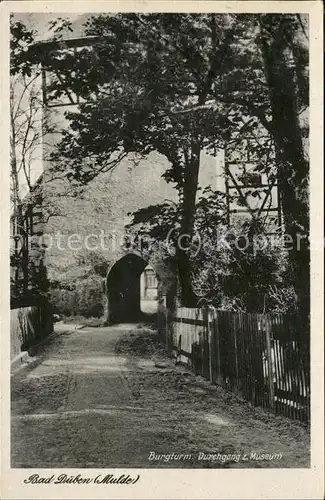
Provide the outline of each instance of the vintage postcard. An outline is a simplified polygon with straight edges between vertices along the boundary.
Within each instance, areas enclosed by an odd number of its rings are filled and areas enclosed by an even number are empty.
[[[2,432],[1,499],[92,498],[187,499],[323,498],[323,297],[323,58],[322,3],[317,1],[218,1],[111,1],[88,2],[64,1],[1,2],[1,160],[1,219],[2,223],[1,290],[1,346]]]

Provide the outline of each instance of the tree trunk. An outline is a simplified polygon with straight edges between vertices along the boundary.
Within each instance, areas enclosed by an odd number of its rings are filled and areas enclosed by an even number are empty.
[[[192,146],[191,153],[184,176],[182,207],[182,222],[180,236],[177,245],[177,249],[176,253],[180,277],[182,292],[182,301],[185,307],[196,307],[198,298],[193,290],[192,279],[192,267],[189,252],[186,248],[189,248],[194,235],[194,231],[196,204],[196,196],[198,185],[198,179],[200,163],[200,147],[197,141]]]
[[[13,112],[13,105],[14,99],[12,86],[10,89],[10,123],[11,127],[10,148],[10,159],[11,173],[10,171],[13,194],[13,223],[14,227],[13,229],[14,235],[22,234],[23,240],[21,258],[21,267],[23,274],[23,285],[25,291],[28,287],[28,244],[27,237],[24,226],[23,207],[20,192],[20,186],[17,162],[16,146],[17,148],[16,139],[16,127]],[[19,274],[18,267],[16,272]],[[17,279],[17,273],[15,278]]]
[[[290,253],[290,261],[294,288],[297,294],[299,309],[304,319],[308,324],[309,306],[309,289],[310,283],[309,266],[310,258],[308,241],[309,229],[309,199],[308,187],[309,165],[305,157],[298,113],[298,90],[295,83],[294,69],[289,66],[286,54],[288,49],[286,41],[280,32],[271,41],[263,40],[262,51],[265,67],[266,76],[268,84],[272,116],[272,132],[277,152],[278,184],[284,221],[285,231],[292,238],[293,244]]]

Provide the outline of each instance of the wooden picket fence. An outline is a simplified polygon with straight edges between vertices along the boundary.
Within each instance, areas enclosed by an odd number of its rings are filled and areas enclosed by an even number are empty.
[[[278,314],[259,314],[237,313],[212,309],[200,309],[178,308],[170,318],[166,317],[166,342],[170,353],[177,361],[188,364],[193,371],[256,405],[293,419],[309,423],[310,417],[310,367],[308,335],[302,329],[299,318],[293,316]]]

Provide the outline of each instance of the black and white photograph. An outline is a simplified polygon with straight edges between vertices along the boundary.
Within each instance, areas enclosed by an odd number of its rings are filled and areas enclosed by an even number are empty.
[[[87,3],[87,10],[58,8],[33,9],[30,1],[28,10],[11,9],[9,17],[10,44],[8,70],[9,179],[8,212],[10,266],[10,369],[10,470],[22,469],[25,487],[32,485],[35,496],[39,485],[73,485],[81,490],[84,485],[124,485],[121,494],[141,480],[142,472],[149,469],[186,469],[189,483],[194,470],[255,469],[311,469],[312,394],[317,400],[317,388],[311,387],[313,336],[311,328],[311,249],[322,253],[322,233],[311,232],[310,99],[310,43],[313,36],[308,11],[237,11],[231,8],[196,11],[180,9],[149,9],[155,2],[147,2],[144,9],[99,10]]]

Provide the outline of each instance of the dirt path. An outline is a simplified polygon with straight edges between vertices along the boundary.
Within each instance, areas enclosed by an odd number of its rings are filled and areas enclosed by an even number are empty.
[[[94,467],[200,467],[309,467],[309,437],[306,429],[300,425],[253,408],[240,402],[220,388],[213,387],[167,358],[158,345],[154,332],[146,331],[132,324],[117,327],[101,328],[85,328],[60,335],[44,348],[37,364],[21,371],[12,377],[12,467],[47,467],[51,468]]]

